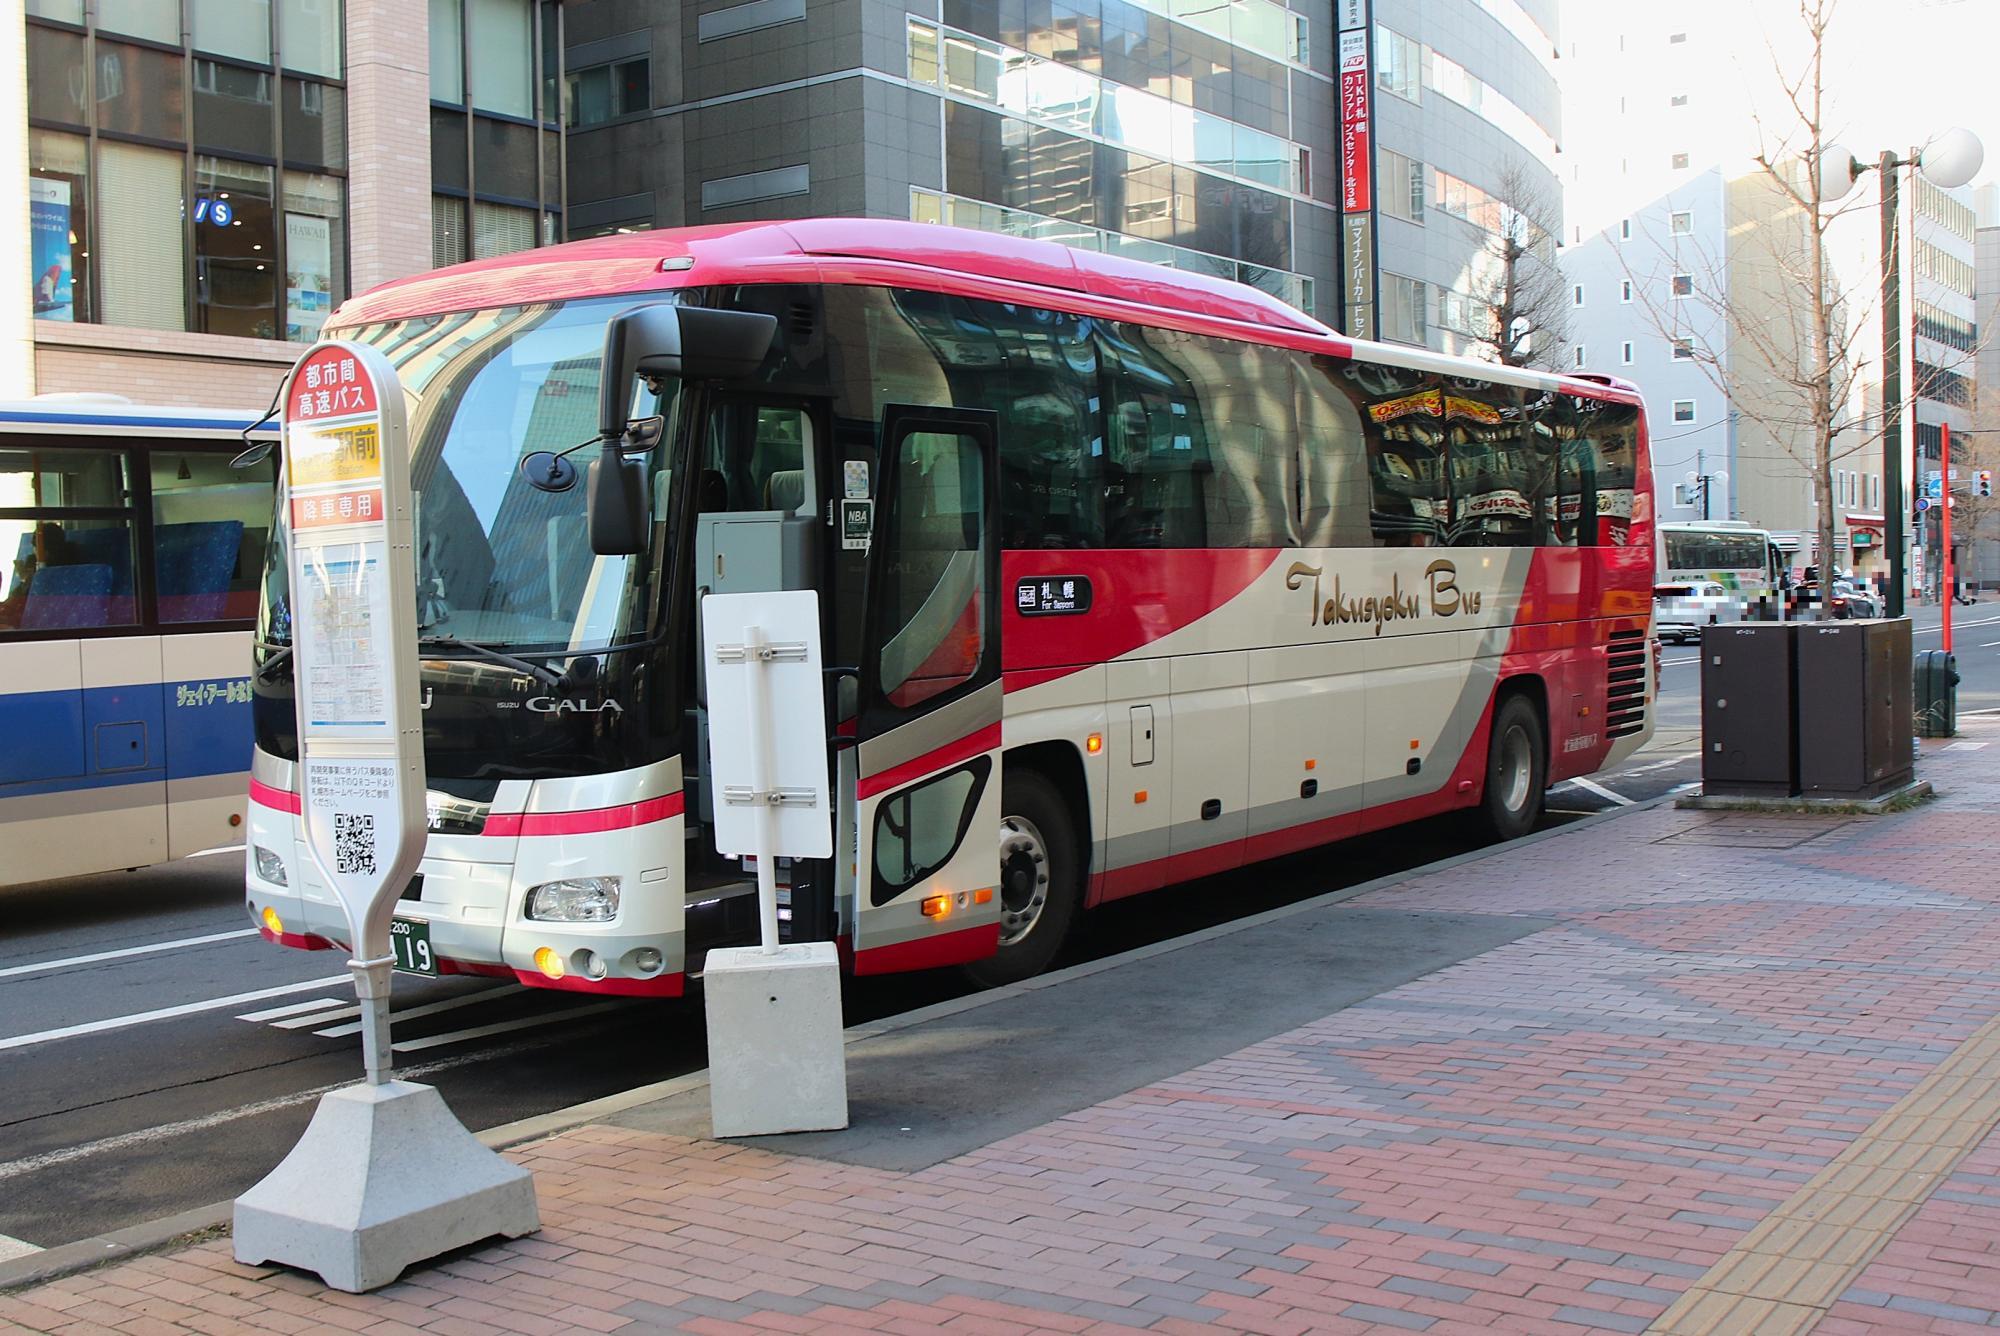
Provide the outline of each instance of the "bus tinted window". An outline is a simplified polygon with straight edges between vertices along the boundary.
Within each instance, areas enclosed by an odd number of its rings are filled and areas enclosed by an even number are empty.
[[[127,457],[115,451],[0,449],[0,630],[45,631],[135,625],[139,619],[134,580],[135,562]]]
[[[1628,537],[1634,500],[1637,411],[1633,406],[1569,395],[1556,395],[1543,418],[1557,453],[1555,541],[1559,545],[1624,546]]]
[[[1455,379],[1444,386],[1444,406],[1452,485],[1450,541],[1453,546],[1536,546],[1549,542],[1549,504],[1555,458],[1535,432],[1524,408],[1524,393],[1515,387]]]
[[[160,623],[249,620],[257,611],[258,585],[273,516],[271,500],[277,466],[272,458],[241,470],[230,468],[227,454],[153,452],[150,459],[156,601]]]
[[[879,685],[890,705],[909,709],[968,681],[979,668],[983,653],[984,561],[979,538],[984,505],[980,448],[971,437],[918,431],[902,438],[894,464],[898,481],[881,521],[880,537],[897,557],[882,564]]]

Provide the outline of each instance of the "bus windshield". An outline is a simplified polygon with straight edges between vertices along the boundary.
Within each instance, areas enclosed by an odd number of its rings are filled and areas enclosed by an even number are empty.
[[[632,299],[615,298],[529,305],[415,318],[338,331],[338,336],[375,346],[389,357],[405,390],[417,548],[419,628],[426,640],[473,647],[581,652],[644,637],[648,602],[636,595],[650,580],[649,558],[593,555],[587,534],[585,485],[554,494],[532,488],[520,473],[520,460],[533,451],[563,451],[596,438],[601,354],[606,321]],[[264,640],[280,644],[288,641],[282,553],[267,577]],[[648,464],[657,520],[665,520],[662,450]],[[597,454],[591,443],[572,460],[582,471]],[[636,415],[663,411],[642,391]]]

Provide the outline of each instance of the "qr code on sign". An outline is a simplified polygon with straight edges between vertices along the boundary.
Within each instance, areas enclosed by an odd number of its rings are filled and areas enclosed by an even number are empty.
[[[336,871],[343,874],[373,875],[376,871],[376,848],[375,819],[373,814],[334,813]]]

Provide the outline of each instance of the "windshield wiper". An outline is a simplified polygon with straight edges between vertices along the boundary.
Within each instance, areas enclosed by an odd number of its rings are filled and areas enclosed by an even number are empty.
[[[532,677],[552,688],[560,687],[562,678],[544,664],[539,664],[507,654],[478,643],[450,636],[423,636],[418,643],[419,650],[445,648],[460,651],[463,655],[507,666]]]

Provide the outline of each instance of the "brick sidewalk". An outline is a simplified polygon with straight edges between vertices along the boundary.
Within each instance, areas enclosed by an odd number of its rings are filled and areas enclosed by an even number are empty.
[[[2000,882],[1991,853],[2000,777],[2000,723],[1968,719],[1968,741],[1923,759],[1941,800],[1893,818],[1745,816],[1654,808],[1376,891],[1349,903],[1417,912],[1534,915],[1555,925],[1190,1071],[916,1172],[899,1173],[611,1126],[585,1127],[509,1152],[537,1172],[546,1228],[535,1238],[485,1248],[364,1298],[331,1293],[301,1275],[235,1266],[223,1241],[133,1261],[0,1299],[0,1327],[61,1331],[631,1332],[656,1331],[1366,1331],[1970,1331],[2000,1324],[2000,1136]]]

